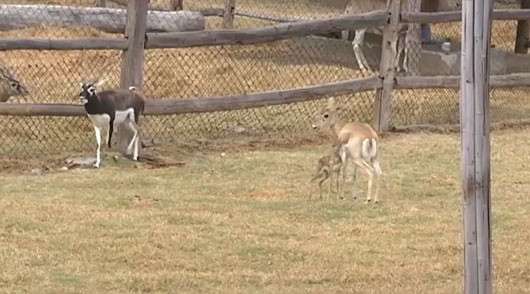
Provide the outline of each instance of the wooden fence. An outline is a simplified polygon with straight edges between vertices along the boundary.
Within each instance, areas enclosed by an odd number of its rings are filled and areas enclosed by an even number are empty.
[[[146,115],[164,115],[250,108],[299,102],[320,99],[325,95],[350,93],[377,90],[372,124],[381,132],[389,129],[390,108],[393,89],[459,88],[459,78],[455,76],[446,76],[424,77],[418,76],[396,77],[394,70],[395,49],[397,38],[397,28],[400,22],[413,23],[431,23],[452,22],[461,21],[461,11],[432,13],[400,12],[400,0],[393,0],[388,11],[378,11],[357,15],[343,16],[320,20],[306,20],[253,29],[230,29],[236,9],[234,0],[228,0],[220,12],[215,14],[223,17],[225,29],[219,30],[180,32],[146,32],[146,17],[149,10],[145,0],[130,0],[127,6],[126,36],[122,38],[52,39],[26,38],[0,39],[0,50],[52,50],[111,49],[123,51],[123,60],[120,87],[135,86],[141,88],[142,80],[144,50],[154,48],[178,48],[189,47],[263,43],[304,36],[325,34],[345,30],[384,26],[382,56],[378,74],[370,77],[293,89],[217,97],[200,97],[188,99],[181,99],[147,100]],[[85,115],[82,106],[71,104],[26,104],[0,103],[0,115],[17,116],[76,116]],[[492,76],[491,87],[511,87],[530,86],[530,73]],[[525,21],[530,19],[530,9],[494,10],[493,20],[520,20]]]

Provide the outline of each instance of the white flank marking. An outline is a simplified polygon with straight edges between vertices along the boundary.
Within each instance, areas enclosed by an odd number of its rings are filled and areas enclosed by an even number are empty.
[[[128,118],[132,121],[135,122],[134,117],[134,110],[133,108],[129,108],[129,109],[122,111],[116,111],[115,119],[114,124],[115,126],[122,123]]]

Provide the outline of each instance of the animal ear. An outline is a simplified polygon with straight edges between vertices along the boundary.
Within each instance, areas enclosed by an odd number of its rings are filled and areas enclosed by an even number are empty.
[[[0,73],[4,78],[9,80],[10,79],[14,79],[12,75],[11,74],[8,69],[2,66],[0,66]]]

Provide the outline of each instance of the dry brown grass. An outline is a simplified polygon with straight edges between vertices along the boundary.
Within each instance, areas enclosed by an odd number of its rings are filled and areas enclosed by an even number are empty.
[[[461,218],[458,173],[458,135],[413,134],[388,136],[382,140],[383,200],[381,206],[368,206],[350,200],[334,203],[307,201],[308,181],[314,163],[327,146],[305,146],[295,149],[272,149],[241,152],[228,152],[227,156],[173,153],[174,157],[188,162],[187,167],[151,170],[107,163],[102,169],[32,176],[23,173],[1,176],[0,225],[4,228],[0,234],[0,292],[53,293],[201,293],[206,292],[235,293],[456,293],[461,292],[462,263]],[[529,129],[497,131],[493,135],[492,160],[494,285],[496,293],[528,293],[530,266],[528,200],[523,192],[530,188],[528,134]],[[363,195],[366,179],[361,175],[358,192]],[[514,166],[514,159],[522,163]]]

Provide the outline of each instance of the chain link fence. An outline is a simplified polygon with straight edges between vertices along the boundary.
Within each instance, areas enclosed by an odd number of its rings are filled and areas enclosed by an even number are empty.
[[[311,36],[255,45],[240,45],[146,50],[143,95],[157,99],[217,96],[293,88],[346,80],[375,74],[379,66],[381,36],[375,32],[368,32],[362,48],[371,68],[360,72],[350,41],[344,41],[337,37]],[[185,144],[215,140],[220,141],[243,137],[260,139],[279,138],[279,142],[295,136],[306,138],[314,136],[311,125],[316,114],[326,103],[323,99],[309,102],[244,110],[162,116],[144,116],[141,122],[145,141]],[[55,51],[20,50],[16,51],[0,51],[0,63],[29,90],[29,95],[11,97],[8,103],[37,103],[46,102],[77,103],[80,81],[96,78],[108,78],[104,89],[119,87],[121,52],[114,50],[89,50]],[[30,158],[68,153],[93,151],[95,143],[92,127],[87,117],[20,117],[0,116],[0,158]],[[299,1],[281,0],[237,0],[234,24],[235,28],[252,28],[278,24],[280,19],[316,19],[342,15],[348,0]],[[394,95],[391,125],[458,123],[458,99],[454,90],[446,89],[429,90],[398,90]],[[120,38],[122,34],[110,33],[87,26],[61,26],[48,23],[20,29],[0,31],[0,38],[25,37],[56,38],[73,38],[96,37]],[[492,108],[494,119],[528,118],[530,104],[523,100],[525,89],[493,90]],[[372,116],[375,91],[335,97],[343,106],[340,115],[347,120],[369,122]],[[512,53],[515,40],[515,21],[504,26],[494,22],[493,42],[508,55]],[[432,71],[436,67],[429,63],[433,57],[426,58],[425,48],[439,51],[437,42],[418,48],[409,48],[412,56],[421,56],[422,64],[421,75],[453,74],[452,69]],[[444,40],[449,37],[455,47],[460,38],[460,23],[432,25],[432,40]],[[224,7],[224,0],[184,0],[184,10],[200,10]],[[67,7],[93,7],[102,1],[86,0],[57,0],[52,4]],[[206,17],[206,29],[218,29],[222,27],[222,18],[217,16]],[[154,10],[171,10],[171,1],[152,0],[149,7]],[[0,5],[17,4],[44,5],[50,1],[14,1],[3,1]],[[106,0],[106,7],[123,8],[123,2]],[[268,20],[239,15],[248,14],[270,16]],[[40,15],[38,10],[33,10],[37,19]]]

